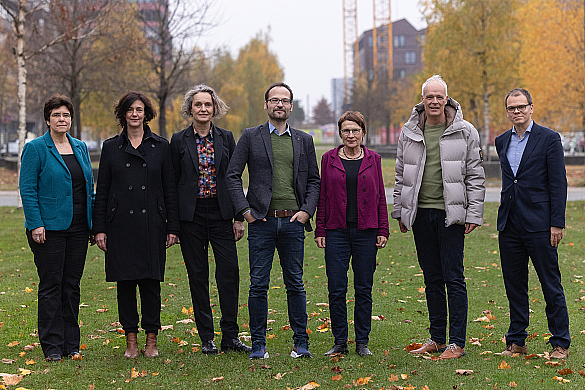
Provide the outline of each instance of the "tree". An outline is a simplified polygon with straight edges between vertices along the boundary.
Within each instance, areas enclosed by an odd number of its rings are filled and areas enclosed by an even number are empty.
[[[495,119],[501,123],[505,119],[499,109],[494,113],[491,107],[501,107],[503,96],[519,82],[518,48],[519,44],[516,12],[518,5],[518,0],[503,1],[499,0],[422,0],[428,25],[423,54],[425,65],[424,73],[429,76],[433,74],[441,74],[449,86],[448,94],[461,103],[464,111],[472,114],[466,116],[478,129],[483,129],[482,142],[485,149],[490,141],[490,121]]]
[[[148,39],[149,46],[140,52],[141,57],[149,66],[155,77],[145,75],[143,83],[147,91],[153,93],[159,105],[158,129],[161,136],[166,137],[166,109],[167,101],[171,98],[180,82],[192,67],[199,65],[200,51],[192,47],[197,38],[207,30],[214,26],[215,22],[209,13],[213,4],[212,0],[157,0],[137,3],[138,9],[138,17],[145,35]]]
[[[300,125],[304,122],[305,118],[305,113],[300,100],[295,99],[294,101],[293,99],[293,109],[288,120],[288,122],[291,126],[295,127]]]
[[[319,125],[323,125],[335,122],[334,114],[330,104],[325,97],[322,97],[317,103],[313,111],[313,120],[315,124]]]

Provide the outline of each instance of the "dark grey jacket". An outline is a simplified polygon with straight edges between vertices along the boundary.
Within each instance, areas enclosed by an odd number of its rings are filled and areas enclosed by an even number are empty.
[[[245,130],[239,140],[229,165],[226,178],[228,189],[236,212],[240,213],[249,207],[253,216],[259,220],[266,216],[272,196],[273,170],[273,154],[268,122],[265,124]],[[320,190],[320,180],[314,145],[312,137],[308,134],[290,127],[293,149],[293,176],[295,195],[299,209],[306,212],[312,217],[316,209]],[[248,191],[246,197],[243,190],[241,176],[246,164],[248,165],[249,181]],[[307,222],[306,231],[312,231],[311,224]]]

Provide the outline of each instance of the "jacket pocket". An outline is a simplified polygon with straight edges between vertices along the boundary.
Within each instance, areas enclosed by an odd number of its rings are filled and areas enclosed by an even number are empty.
[[[550,202],[550,195],[547,193],[538,193],[534,194],[531,194],[531,202],[533,203],[546,202]]]
[[[57,198],[41,196],[39,196],[39,206],[42,220],[56,219],[57,215]]]
[[[111,223],[115,215],[118,208],[117,200],[115,196],[112,196],[109,202],[108,201],[108,206],[106,215],[106,219],[108,223]]]
[[[159,213],[164,221],[168,220],[167,219],[167,211],[165,205],[164,200],[162,195],[158,195],[157,200],[157,208]]]

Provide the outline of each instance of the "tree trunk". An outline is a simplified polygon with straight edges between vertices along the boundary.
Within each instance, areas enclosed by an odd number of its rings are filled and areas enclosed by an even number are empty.
[[[14,28],[17,41],[15,54],[17,62],[17,88],[19,120],[18,135],[19,144],[17,168],[18,175],[20,176],[20,172],[22,151],[25,143],[26,135],[26,80],[27,76],[26,63],[26,59],[24,51],[25,43],[25,24],[27,0],[18,0],[18,17],[15,23]],[[22,200],[20,196],[20,191],[18,191],[17,198],[17,207],[22,210]]]
[[[482,146],[484,150],[484,157],[487,161],[491,161],[490,150],[490,128],[489,105],[489,97],[487,87],[487,82],[484,82],[484,137],[484,141]]]

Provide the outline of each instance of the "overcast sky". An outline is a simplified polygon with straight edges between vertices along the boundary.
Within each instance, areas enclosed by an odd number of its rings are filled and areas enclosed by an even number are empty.
[[[307,115],[307,99],[311,108],[324,96],[330,103],[331,99],[331,78],[343,78],[343,0],[215,0],[213,13],[221,19],[220,25],[209,32],[199,42],[202,47],[209,48],[223,46],[230,49],[234,57],[238,55],[238,50],[244,46],[260,31],[266,32],[270,25],[271,50],[275,52],[281,65],[284,69],[285,80],[292,88],[296,99],[301,100],[301,104]],[[425,27],[417,0],[392,0],[391,21],[406,18],[417,30]],[[357,0],[358,34],[373,27],[373,0]]]

